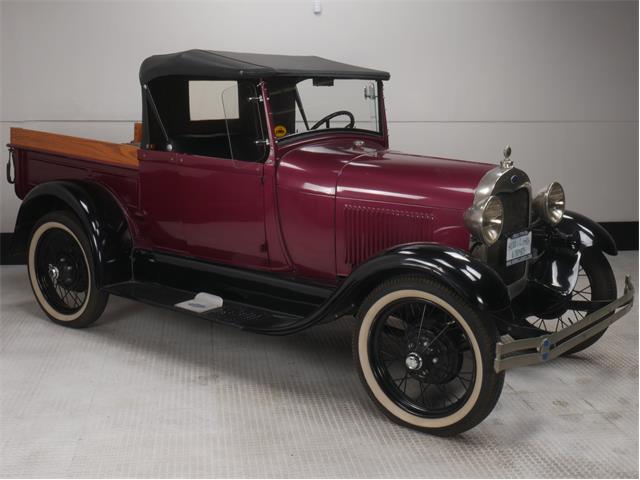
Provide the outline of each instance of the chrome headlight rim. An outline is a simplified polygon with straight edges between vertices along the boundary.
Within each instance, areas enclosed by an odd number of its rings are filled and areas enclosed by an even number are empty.
[[[566,204],[564,189],[559,182],[554,181],[538,192],[533,202],[533,207],[537,216],[550,225],[557,225],[562,219],[564,215]]]
[[[492,195],[470,208],[465,215],[465,223],[470,232],[477,238],[482,241],[485,245],[490,246],[497,242],[502,233],[504,217],[504,210],[502,202],[499,197]]]

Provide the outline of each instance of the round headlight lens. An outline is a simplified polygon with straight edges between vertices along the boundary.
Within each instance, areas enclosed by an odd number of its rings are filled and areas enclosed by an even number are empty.
[[[484,243],[488,245],[491,245],[497,241],[502,232],[504,214],[502,202],[498,197],[492,196],[491,195],[485,205],[482,214],[482,222],[481,231]]]
[[[565,196],[563,188],[558,182],[553,182],[538,193],[533,203],[537,215],[545,221],[553,225],[557,224],[562,220],[565,209]]]

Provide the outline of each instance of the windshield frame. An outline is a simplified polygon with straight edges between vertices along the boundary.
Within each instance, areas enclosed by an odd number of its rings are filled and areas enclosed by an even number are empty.
[[[335,127],[304,131],[290,134],[280,138],[276,137],[273,131],[273,118],[271,105],[269,95],[265,96],[265,104],[266,114],[270,121],[268,134],[273,145],[286,145],[293,141],[304,139],[317,136],[325,136],[328,134],[355,134],[370,137],[386,144],[388,136],[386,117],[384,106],[383,80],[374,80],[357,77],[351,78],[339,78],[331,79],[327,78],[327,80],[352,80],[375,81],[377,89],[378,131],[364,129],[354,128]],[[269,92],[270,79],[266,79],[262,82],[265,92]],[[301,77],[296,83],[296,91],[299,97],[297,86],[301,81],[312,79],[316,77]],[[302,112],[304,110],[297,108]]]

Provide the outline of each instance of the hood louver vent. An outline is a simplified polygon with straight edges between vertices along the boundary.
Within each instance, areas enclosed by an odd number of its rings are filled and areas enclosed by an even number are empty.
[[[420,241],[430,241],[432,237],[433,216],[429,213],[350,205],[345,205],[346,256],[345,261],[352,266],[358,265],[379,252],[396,245]]]

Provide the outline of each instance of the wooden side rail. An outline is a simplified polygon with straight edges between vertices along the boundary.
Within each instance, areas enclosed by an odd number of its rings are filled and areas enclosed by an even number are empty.
[[[140,122],[135,122],[134,125],[134,134],[133,143],[140,144],[142,140],[143,132],[142,127],[142,123]]]
[[[57,154],[65,156],[95,161],[132,168],[138,168],[138,147],[130,144],[120,144],[58,134],[19,128],[11,128],[10,135],[10,144],[15,147]]]

